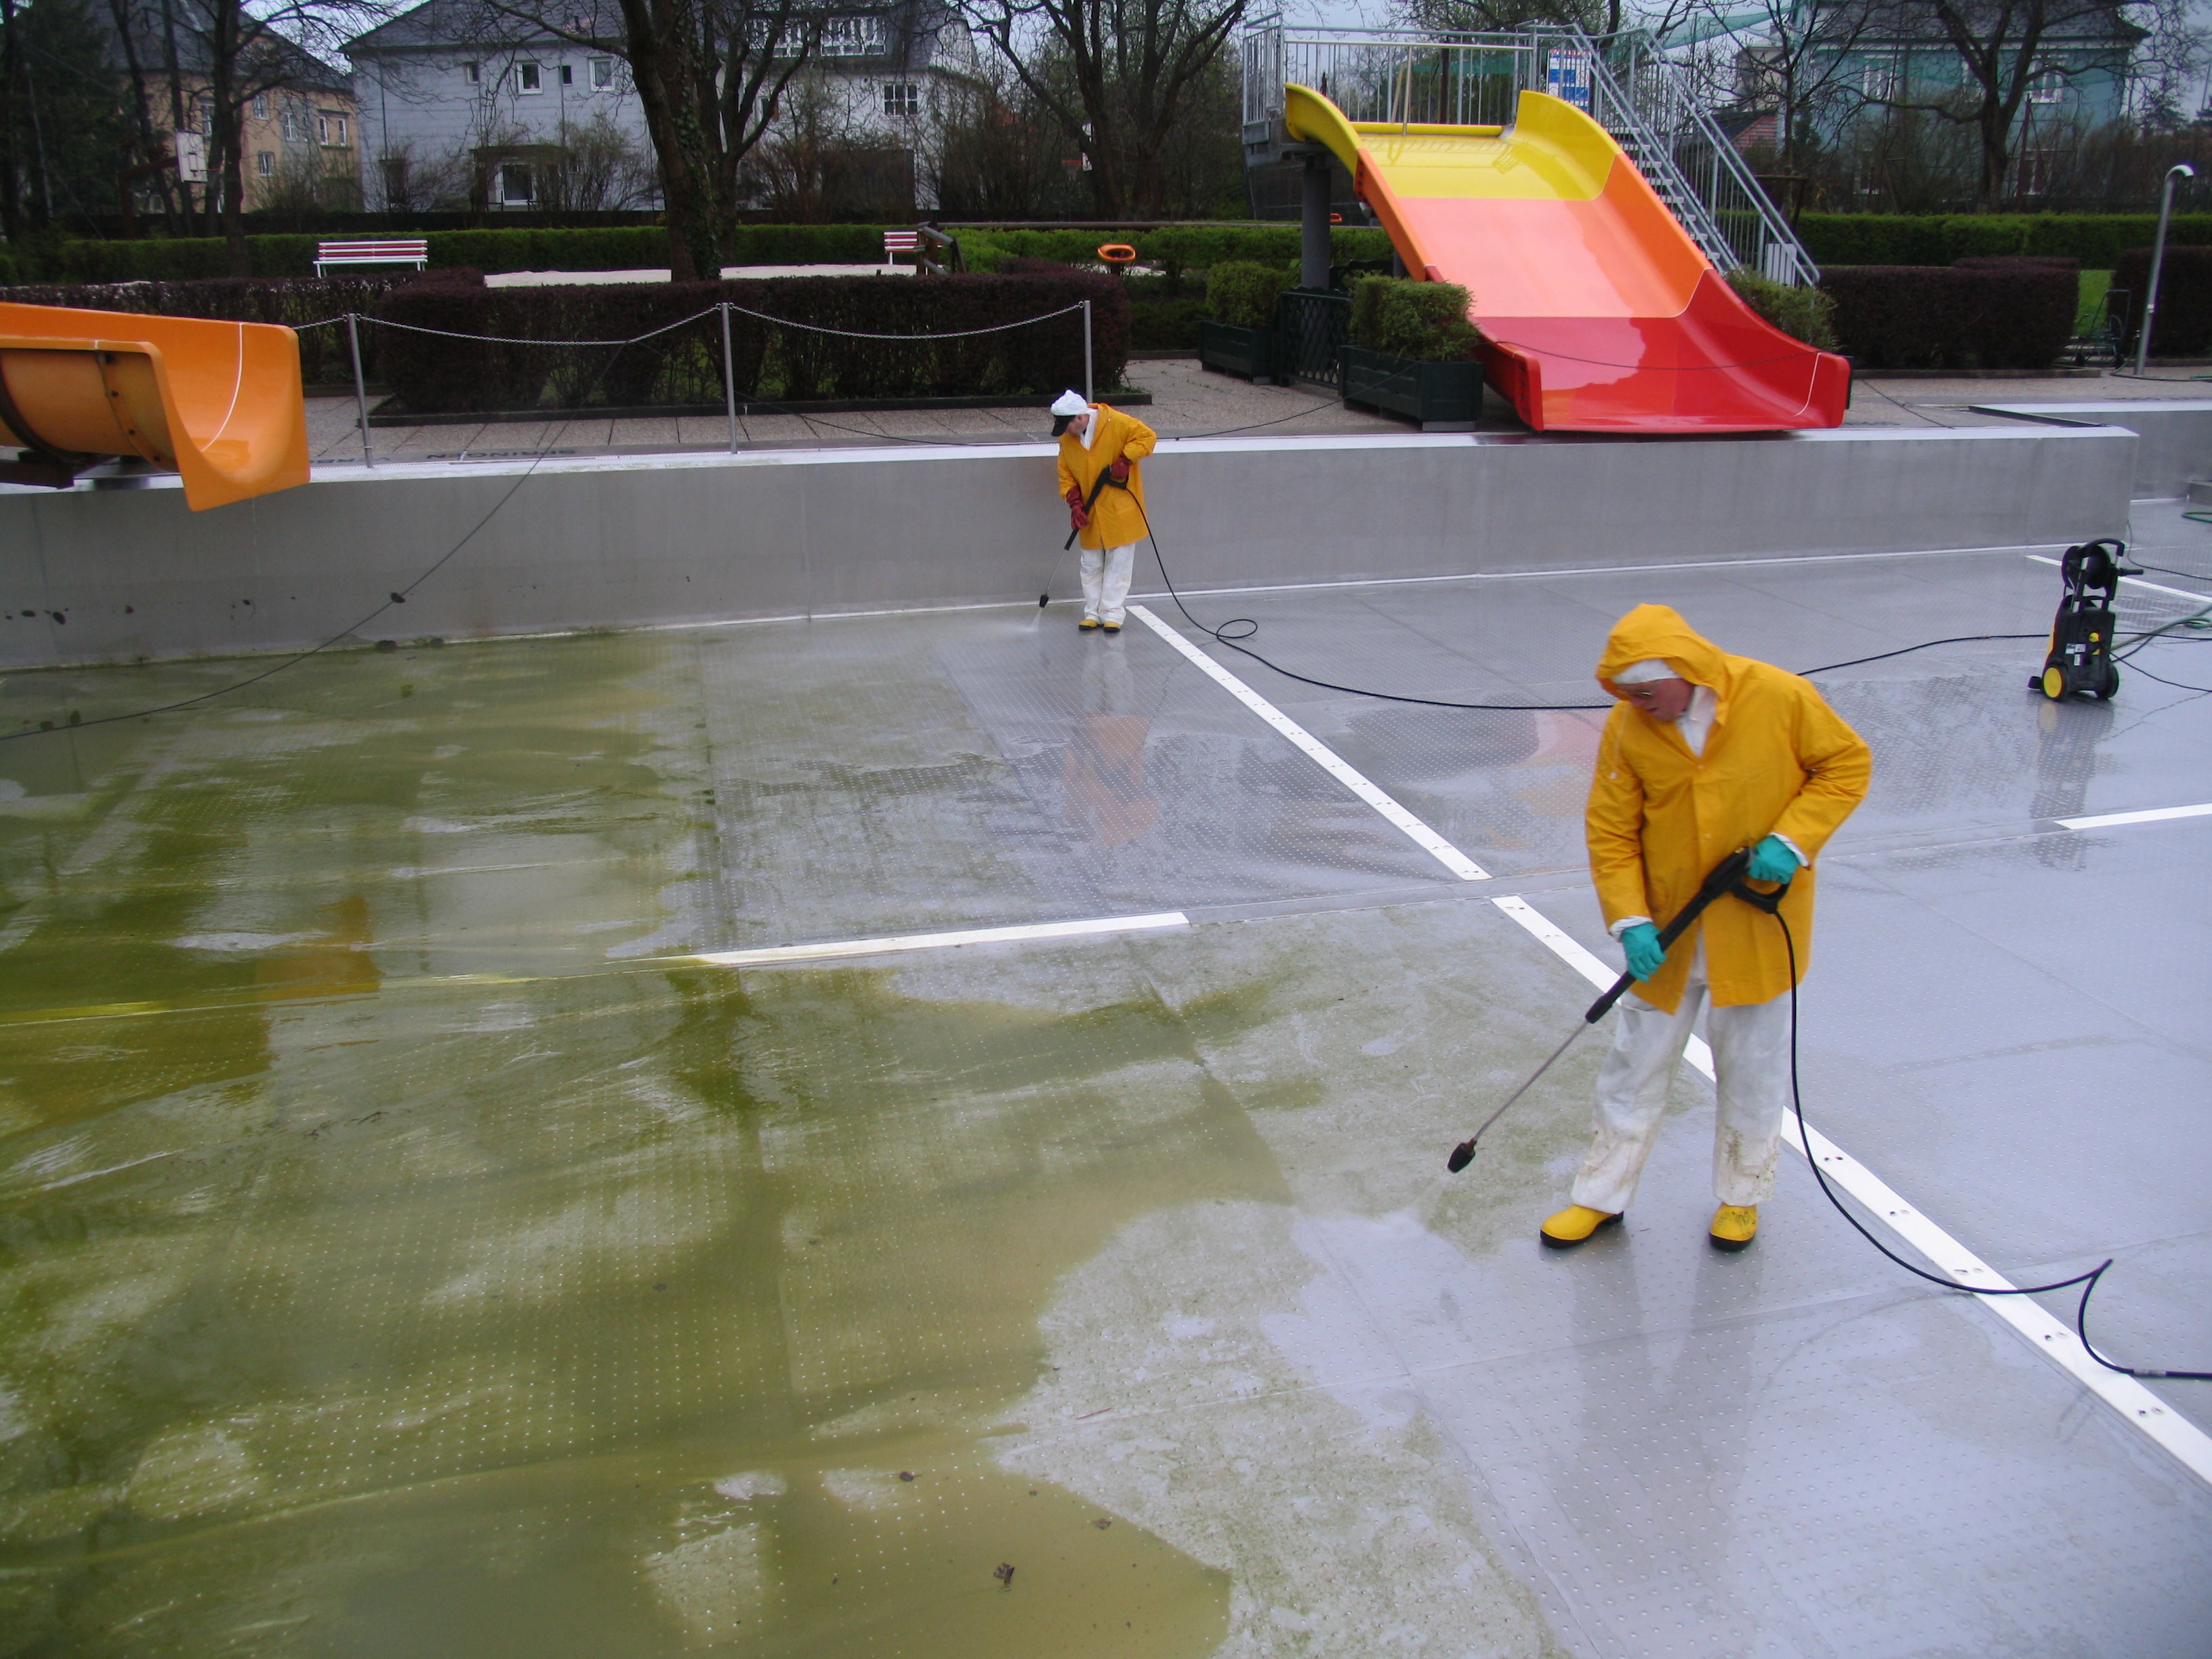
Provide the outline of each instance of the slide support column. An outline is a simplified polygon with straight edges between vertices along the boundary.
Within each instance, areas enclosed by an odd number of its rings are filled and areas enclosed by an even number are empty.
[[[1321,290],[1328,288],[1331,256],[1330,222],[1330,158],[1323,152],[1306,155],[1302,173],[1300,287]]]

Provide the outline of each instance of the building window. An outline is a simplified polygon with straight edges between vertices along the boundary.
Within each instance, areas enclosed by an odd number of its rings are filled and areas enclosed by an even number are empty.
[[[573,65],[563,64],[559,66],[559,82],[563,87],[574,84]]]
[[[475,61],[465,62],[462,67],[466,82],[471,85],[481,84],[481,63]]]
[[[833,58],[881,55],[885,51],[884,21],[880,17],[830,17],[823,25],[819,51],[823,56]]]
[[[349,145],[348,118],[344,114],[324,111],[318,115],[318,141],[323,146],[331,148],[344,148]]]
[[[590,85],[592,90],[599,91],[611,90],[615,85],[615,60],[611,58],[595,58],[590,60]]]
[[[1864,66],[1862,82],[1863,96],[1869,102],[1886,102],[1894,100],[1902,94],[1903,77],[1899,66],[1893,63],[1872,62]]]
[[[500,170],[500,199],[501,206],[527,206],[535,203],[533,170],[528,164],[509,163],[502,165]]]
[[[255,168],[258,175],[265,178],[274,175],[276,157],[271,151],[257,151],[255,157]]]
[[[519,91],[525,94],[538,94],[543,90],[540,66],[536,62],[519,64],[516,67]]]
[[[213,98],[203,96],[197,100],[198,129],[203,135],[212,135],[215,131],[215,106]]]
[[[304,123],[301,113],[296,108],[288,106],[282,111],[281,120],[282,137],[287,143],[298,143],[304,139]]]
[[[883,88],[883,112],[888,117],[906,117],[920,115],[921,108],[921,89],[917,83],[900,82],[886,82]]]
[[[254,96],[252,101],[252,112],[253,118],[266,121],[270,116],[270,100],[266,94]]]
[[[2031,78],[2027,96],[2029,104],[2051,105],[2062,102],[2067,94],[2066,76],[2061,70],[2045,68],[2039,70]]]

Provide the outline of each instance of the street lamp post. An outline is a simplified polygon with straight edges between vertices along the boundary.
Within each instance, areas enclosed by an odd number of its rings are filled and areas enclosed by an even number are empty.
[[[2143,317],[2139,337],[2136,368],[2137,375],[2144,374],[2157,305],[2163,259],[2177,179],[2196,177],[2195,168],[2184,161],[2167,169],[2162,186],[2160,210],[2148,283]]]

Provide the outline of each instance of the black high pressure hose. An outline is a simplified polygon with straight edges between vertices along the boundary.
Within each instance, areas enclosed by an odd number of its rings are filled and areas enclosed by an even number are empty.
[[[1215,627],[1200,621],[1188,610],[1165,564],[1160,544],[1140,498],[1133,491],[1127,491],[1137,506],[1169,594],[1181,614],[1194,629],[1229,648],[1239,652],[1286,678],[1317,688],[1367,698],[1442,708],[1502,712],[1596,712],[1610,709],[1612,703],[1571,704],[1504,703],[1449,701],[1395,694],[1325,682],[1285,668],[1241,642],[1257,633],[1259,622],[1250,617],[1233,617]],[[1894,650],[1799,671],[1800,675],[1808,676],[1879,661],[1943,645],[1972,642],[2048,639],[2048,631],[2030,634],[1996,633],[1929,640]]]
[[[1968,1285],[1916,1267],[1884,1245],[1842,1202],[1822,1173],[1806,1126],[1799,1079],[1797,969],[1792,933],[1778,908],[1771,911],[1784,939],[1791,973],[1790,1060],[1792,1105],[1808,1164],[1823,1194],[1861,1237],[1895,1265],[1930,1283],[1981,1297],[2031,1296],[2081,1285],[2081,1292],[2075,1313],[2075,1330],[2085,1350],[2101,1367],[2134,1378],[2212,1381],[2212,1372],[2129,1367],[2108,1359],[2097,1351],[2086,1332],[2086,1315],[2091,1295],[2116,1259],[2108,1258],[2087,1273],[2041,1285],[1997,1289]]]

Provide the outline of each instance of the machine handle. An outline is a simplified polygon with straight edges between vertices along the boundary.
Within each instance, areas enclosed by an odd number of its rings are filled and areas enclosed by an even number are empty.
[[[1738,848],[1711,872],[1690,902],[1661,930],[1659,937],[1663,950],[1670,947],[1716,900],[1735,890],[1762,908],[1769,908],[1768,897],[1777,905],[1787,886],[1765,896],[1741,885],[1751,860],[1750,848]],[[1593,1003],[1584,1015],[1585,1023],[1595,1024],[1637,983],[1632,975],[1624,971],[1614,983]]]
[[[1097,475],[1085,501],[1084,507],[1086,515],[1090,514],[1103,488],[1111,481],[1110,470],[1104,470]],[[1073,527],[1063,545],[1063,553],[1072,549],[1081,527]]]

